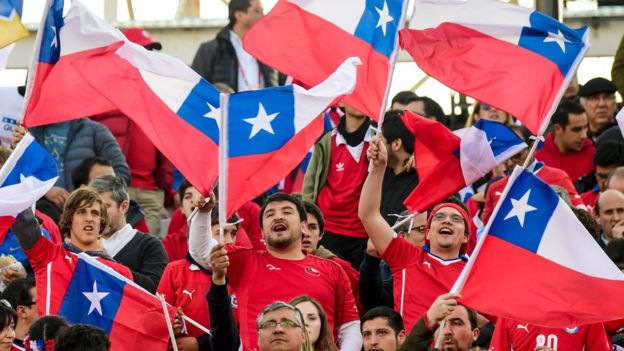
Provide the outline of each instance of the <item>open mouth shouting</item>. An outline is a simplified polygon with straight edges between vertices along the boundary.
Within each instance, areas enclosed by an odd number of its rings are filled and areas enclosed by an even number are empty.
[[[276,233],[282,233],[287,231],[288,229],[288,225],[284,222],[280,221],[276,221],[272,224],[271,229],[272,231]]]
[[[454,233],[452,229],[448,227],[441,227],[438,232],[439,234],[444,235],[452,236]]]

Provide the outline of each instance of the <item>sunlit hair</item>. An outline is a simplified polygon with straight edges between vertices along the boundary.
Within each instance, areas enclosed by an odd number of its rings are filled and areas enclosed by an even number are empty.
[[[318,301],[306,295],[301,295],[290,301],[290,304],[296,308],[298,304],[305,302],[309,302],[314,305],[318,313],[319,317],[321,321],[321,328],[318,339],[312,346],[314,351],[338,351],[338,349],[334,342],[332,330],[331,330],[326,314],[321,306]],[[303,317],[305,321],[305,316],[303,316]]]
[[[105,204],[98,192],[90,188],[81,188],[72,192],[66,201],[64,207],[60,222],[60,230],[63,236],[69,238],[74,214],[81,208],[88,207],[95,203],[99,204],[100,210],[100,228],[99,230],[100,234],[104,231],[109,221],[108,215]]]

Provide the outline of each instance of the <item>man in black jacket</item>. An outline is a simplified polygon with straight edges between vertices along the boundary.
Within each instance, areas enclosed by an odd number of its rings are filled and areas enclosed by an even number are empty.
[[[192,68],[210,83],[224,83],[236,91],[252,90],[277,85],[277,76],[276,71],[259,62],[255,58],[245,51],[242,45],[242,38],[247,32],[264,14],[260,0],[230,0],[229,5],[229,24],[218,33],[215,39],[201,44],[192,63]]]
[[[113,176],[104,176],[92,180],[89,186],[98,192],[107,205],[107,210],[110,220],[107,228],[102,234],[102,242],[108,254],[116,261],[128,267],[131,271],[135,282],[150,292],[155,292],[165,267],[169,261],[160,241],[151,235],[138,232],[126,222],[126,216],[129,206],[129,196],[126,183],[123,179]]]

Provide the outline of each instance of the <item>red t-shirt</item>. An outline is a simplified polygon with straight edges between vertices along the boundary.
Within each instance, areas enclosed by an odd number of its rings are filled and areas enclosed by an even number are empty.
[[[53,243],[45,237],[41,236],[30,250],[24,250],[27,257],[35,274],[37,297],[37,301],[46,301],[47,292],[46,283],[48,281],[47,272],[47,265],[51,263],[53,272],[64,276],[68,282],[71,280],[77,263],[77,258],[75,254],[67,250],[61,245]],[[133,277],[129,268],[112,260],[92,256],[101,263],[111,268],[133,282]],[[50,302],[50,311],[57,311],[61,306],[63,294],[51,293]],[[37,304],[39,315],[46,315],[44,308],[46,303]],[[55,287],[51,287],[53,291]]]
[[[166,266],[156,292],[163,294],[166,301],[173,306],[182,308],[184,314],[204,326],[210,328],[209,312],[206,297],[211,285],[211,275],[202,270],[196,265],[184,259],[171,262]],[[204,335],[203,331],[189,323],[186,323],[188,335],[195,337]]]
[[[274,257],[266,251],[258,251],[229,245],[225,247],[229,254],[230,265],[227,273],[230,285],[236,294],[240,325],[240,332],[243,344],[245,350],[258,350],[257,343],[256,319],[263,308],[271,303],[279,300],[287,302],[296,297],[305,294],[317,300],[323,307],[331,327],[335,335],[342,324],[358,320],[358,314],[348,278],[338,264],[329,260],[310,255],[301,260],[287,260]]]
[[[410,330],[426,312],[438,296],[449,292],[466,263],[462,258],[458,258],[450,260],[444,260],[427,252],[421,248],[410,244],[402,238],[398,237],[393,239],[381,258],[386,261],[392,272],[393,276],[394,307],[403,317],[405,330]]]
[[[598,351],[607,351],[611,349],[604,327],[601,323],[567,328],[550,328],[540,327],[499,317],[491,341],[489,349],[499,351],[533,351],[539,346],[546,346],[556,350],[564,351],[573,350]]]
[[[586,139],[581,150],[564,154],[560,152],[554,142],[554,133],[550,133],[546,137],[543,147],[535,153],[535,158],[548,166],[560,169],[567,173],[573,182],[579,178],[586,175],[594,170],[593,157],[596,149],[590,139]]]
[[[361,148],[358,160],[353,157],[346,143],[336,144],[337,133],[333,134],[331,140],[331,151],[328,175],[326,183],[319,193],[317,199],[317,204],[324,214],[325,226],[325,231],[336,234],[352,237],[367,238],[367,234],[358,216],[358,206],[362,187],[368,173],[368,162],[366,155],[369,143],[364,141],[360,144]]]

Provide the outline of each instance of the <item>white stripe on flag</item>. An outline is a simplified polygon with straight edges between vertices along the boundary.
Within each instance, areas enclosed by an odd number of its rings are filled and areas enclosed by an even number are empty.
[[[335,25],[350,34],[354,34],[366,7],[366,0],[320,0],[316,1],[304,0],[287,0],[302,9],[319,17]]]
[[[532,10],[519,6],[491,0],[416,0],[414,7],[414,12],[408,28],[419,30],[436,27],[443,23],[456,23],[510,43],[518,45],[522,27],[530,26],[529,18]]]

